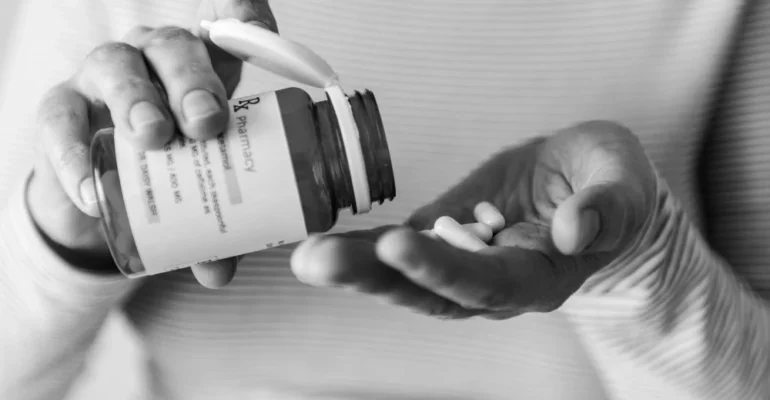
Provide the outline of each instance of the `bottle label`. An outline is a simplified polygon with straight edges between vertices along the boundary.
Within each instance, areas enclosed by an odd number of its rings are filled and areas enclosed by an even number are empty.
[[[160,150],[138,152],[120,135],[115,136],[116,158],[128,219],[136,246],[147,274],[151,275],[187,267],[202,262],[232,257],[303,240],[307,235],[298,187],[276,92],[230,100],[230,120],[227,130],[215,139],[198,141],[180,136]]]

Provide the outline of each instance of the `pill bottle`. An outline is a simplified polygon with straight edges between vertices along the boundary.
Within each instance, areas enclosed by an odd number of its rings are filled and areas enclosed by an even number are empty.
[[[231,100],[229,128],[212,140],[198,141],[179,135],[162,149],[139,152],[111,128],[98,131],[91,144],[91,164],[103,229],[110,251],[119,270],[128,277],[135,278],[188,267],[199,263],[237,256],[303,240],[310,233],[325,233],[335,225],[340,210],[350,208],[355,215],[369,212],[372,204],[392,200],[396,194],[395,181],[381,116],[373,93],[366,91],[345,95],[331,67],[307,48],[258,27],[233,20],[223,20],[204,24],[215,44],[244,60],[298,82],[325,89],[326,101],[313,102],[309,94],[296,87]]]

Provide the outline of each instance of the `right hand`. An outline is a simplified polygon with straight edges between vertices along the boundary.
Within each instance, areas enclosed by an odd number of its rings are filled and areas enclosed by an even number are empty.
[[[114,126],[116,134],[125,135],[136,146],[147,149],[160,148],[177,133],[199,140],[211,138],[226,128],[228,121],[227,99],[231,96],[239,80],[242,63],[186,29],[171,27],[157,28],[137,27],[120,42],[105,43],[92,51],[74,76],[53,88],[46,94],[39,108],[37,119],[43,156],[36,163],[28,194],[28,202],[33,219],[48,241],[70,254],[82,255],[82,260],[104,259],[99,266],[79,265],[86,268],[107,270],[115,268],[102,233],[90,169],[89,148],[93,134],[101,128]],[[235,18],[278,30],[267,0],[203,0],[199,12],[201,19],[213,20]],[[229,259],[192,267],[193,272],[200,283],[207,287],[219,287],[228,283],[234,275],[236,259]],[[148,68],[155,72],[165,94],[152,83]]]

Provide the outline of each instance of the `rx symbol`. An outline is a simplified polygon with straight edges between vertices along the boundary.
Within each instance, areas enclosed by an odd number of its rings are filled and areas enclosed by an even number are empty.
[[[255,105],[259,103],[261,98],[257,97],[252,99],[240,100],[237,104],[233,106],[234,108],[234,112],[237,112],[241,110],[248,110],[249,105]]]

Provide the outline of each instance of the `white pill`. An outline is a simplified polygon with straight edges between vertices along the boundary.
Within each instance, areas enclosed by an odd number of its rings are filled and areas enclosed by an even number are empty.
[[[472,233],[480,239],[485,242],[489,242],[492,238],[494,234],[491,228],[485,224],[481,223],[471,223],[469,224],[463,224],[462,227],[466,229]],[[439,239],[439,236],[432,230],[424,230],[419,233],[435,239]]]
[[[491,228],[487,224],[476,222],[478,223],[463,224],[462,227],[474,234],[477,237],[484,242],[490,242],[494,234]]]
[[[495,232],[501,231],[505,225],[505,219],[501,212],[495,206],[488,202],[480,202],[474,209],[474,216],[478,222],[480,222],[490,227]]]
[[[450,245],[463,249],[471,251],[478,251],[489,246],[468,229],[464,227],[451,217],[445,216],[439,218],[435,223],[433,231],[442,239]]]

